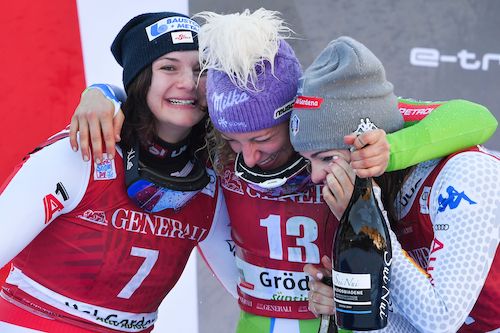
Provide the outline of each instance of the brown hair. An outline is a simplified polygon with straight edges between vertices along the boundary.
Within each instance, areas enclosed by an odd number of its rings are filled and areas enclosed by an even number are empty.
[[[400,212],[396,210],[395,203],[398,194],[401,190],[405,179],[410,174],[413,169],[413,166],[405,169],[390,172],[386,172],[380,176],[375,178],[376,182],[381,188],[381,198],[384,206],[388,213],[388,217],[391,224],[399,220]]]
[[[206,143],[212,165],[216,173],[220,175],[224,167],[235,160],[236,154],[232,149],[227,141],[228,140],[223,139],[220,132],[214,127],[210,119],[208,119],[206,126]]]

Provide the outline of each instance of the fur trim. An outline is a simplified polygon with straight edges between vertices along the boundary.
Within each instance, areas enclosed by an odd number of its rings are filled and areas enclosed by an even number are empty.
[[[234,85],[242,89],[257,89],[258,67],[264,68],[264,61],[268,61],[271,65],[271,70],[274,75],[274,59],[278,51],[280,40],[290,38],[294,33],[279,16],[279,12],[260,8],[252,13],[247,9],[240,13],[222,15],[212,12],[205,11],[195,15],[194,18],[200,18],[204,20],[199,33],[199,45],[200,63],[203,71],[212,69],[224,72],[229,76]]]

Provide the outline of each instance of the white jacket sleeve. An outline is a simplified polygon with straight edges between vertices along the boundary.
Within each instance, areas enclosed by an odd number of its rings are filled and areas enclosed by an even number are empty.
[[[210,269],[227,291],[231,293],[237,299],[237,284],[239,280],[239,274],[236,266],[234,248],[234,242],[232,241],[230,223],[225,201],[221,188],[219,188],[218,195],[218,201],[211,230],[205,240],[200,243],[198,247],[202,256]]]
[[[14,257],[40,233],[45,228],[60,215],[70,211],[76,207],[81,200],[87,188],[91,167],[91,163],[82,161],[79,152],[74,152],[70,149],[69,140],[65,138],[55,142],[30,155],[26,160],[18,165],[12,175],[6,181],[0,195],[1,228],[0,239],[0,268]]]
[[[457,155],[449,160],[436,179],[430,194],[429,214],[434,228],[434,238],[429,251],[429,263],[426,272],[412,262],[402,249],[393,232],[391,236],[393,254],[391,290],[392,300],[405,317],[421,332],[455,332],[461,327],[475,303],[483,286],[494,258],[499,239],[500,198],[498,190],[500,186],[500,162],[492,156],[475,152],[465,152]],[[448,225],[448,228],[437,228],[438,225]]]

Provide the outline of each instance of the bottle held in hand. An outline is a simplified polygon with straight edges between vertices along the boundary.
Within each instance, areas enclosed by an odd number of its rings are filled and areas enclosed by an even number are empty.
[[[333,271],[334,297],[337,325],[341,328],[353,330],[372,330],[384,328],[387,324],[389,301],[389,290],[392,254],[389,232],[382,212],[377,203],[373,190],[371,178],[362,178],[356,177],[353,195],[341,219],[335,237],[332,254],[333,262]]]

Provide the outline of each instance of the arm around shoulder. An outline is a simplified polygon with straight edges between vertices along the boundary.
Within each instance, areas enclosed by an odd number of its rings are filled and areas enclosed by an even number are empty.
[[[483,143],[491,137],[497,128],[498,122],[487,108],[479,104],[464,100],[457,99],[446,102],[427,103],[417,103],[415,109],[409,108],[403,108],[402,112],[406,120],[417,112],[428,114],[424,118],[413,125],[386,136],[391,148],[388,171],[400,170],[427,160],[445,156],[459,150],[472,146]],[[407,102],[412,103],[404,99],[400,106]]]
[[[208,235],[204,241],[200,242],[198,248],[204,260],[209,268],[223,286],[234,298],[238,297],[236,288],[239,281],[239,273],[236,266],[235,255],[235,245],[231,235],[231,230],[229,217],[226,206],[225,200],[220,187],[218,188],[218,201],[211,229]]]

